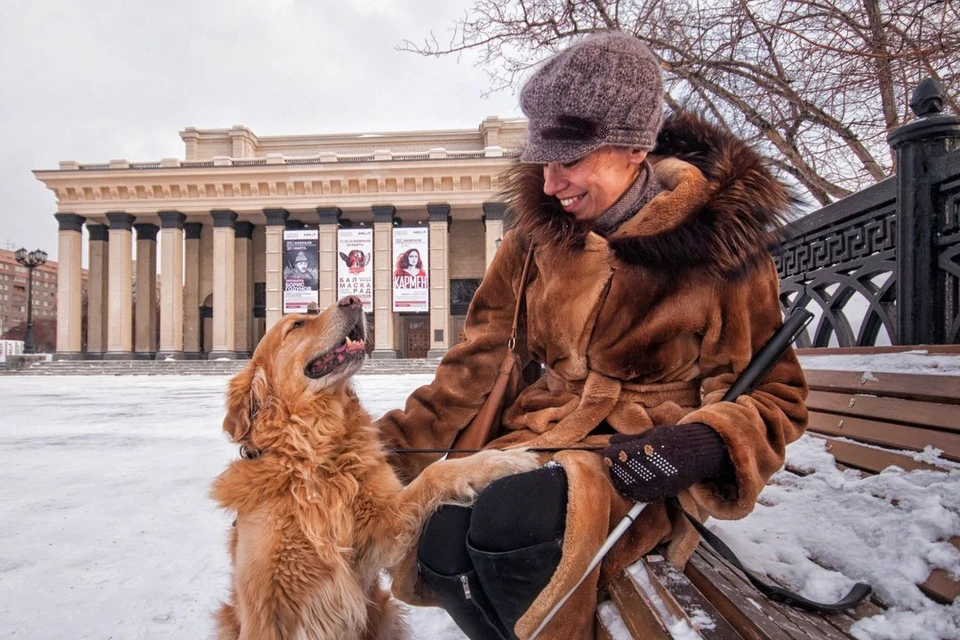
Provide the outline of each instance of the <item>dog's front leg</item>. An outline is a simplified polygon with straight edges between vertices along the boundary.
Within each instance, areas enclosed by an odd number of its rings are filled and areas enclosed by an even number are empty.
[[[439,461],[430,465],[400,493],[398,504],[402,515],[407,521],[413,535],[417,535],[425,520],[440,504],[451,504],[470,505],[485,487],[495,480],[505,476],[532,470],[539,467],[538,456],[531,452],[516,450],[508,451],[490,450],[480,452],[464,458]]]
[[[238,640],[240,633],[240,624],[234,604],[236,600],[236,588],[231,584],[229,601],[222,604],[216,615],[217,640]],[[236,552],[238,540],[238,533],[235,520],[231,529],[228,546],[228,550],[232,567],[236,567]]]

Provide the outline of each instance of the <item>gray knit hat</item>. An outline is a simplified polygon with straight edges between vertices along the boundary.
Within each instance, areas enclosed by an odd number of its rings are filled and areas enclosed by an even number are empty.
[[[636,38],[625,33],[612,31],[589,36],[545,61],[521,89],[520,105],[529,122],[528,143],[521,157],[521,162],[534,163],[566,162],[580,157],[604,145],[625,146],[649,151],[654,148],[663,117],[663,87],[659,64],[650,50]]]

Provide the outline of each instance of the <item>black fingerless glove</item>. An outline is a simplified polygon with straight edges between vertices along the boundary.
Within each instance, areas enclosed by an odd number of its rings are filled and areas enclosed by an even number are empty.
[[[609,445],[604,451],[604,462],[608,468],[613,485],[624,496],[636,502],[652,502],[675,496],[681,491],[702,480],[718,476],[732,469],[732,464],[722,439],[714,429],[702,423],[691,423],[682,425],[666,425],[655,427],[640,435],[615,434],[611,439]]]

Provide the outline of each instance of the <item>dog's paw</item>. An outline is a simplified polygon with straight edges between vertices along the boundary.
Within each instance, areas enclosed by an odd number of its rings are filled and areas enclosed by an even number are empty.
[[[468,457],[449,462],[458,466],[456,470],[458,480],[456,493],[459,501],[472,502],[480,492],[492,482],[506,476],[533,470],[540,466],[538,456],[532,452],[521,450],[489,450],[479,452]]]
[[[504,476],[533,470],[539,468],[540,464],[538,454],[524,449],[516,449],[512,450],[488,450],[479,452],[470,457],[490,468],[491,481]]]

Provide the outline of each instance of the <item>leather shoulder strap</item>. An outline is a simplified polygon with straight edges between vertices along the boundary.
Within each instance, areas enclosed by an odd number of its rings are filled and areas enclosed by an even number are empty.
[[[521,314],[525,290],[529,276],[530,267],[532,262],[533,252],[533,245],[531,244],[526,256],[521,276],[520,287],[518,291],[510,338],[508,341],[508,348],[512,351],[515,345],[518,331],[519,319]]]

